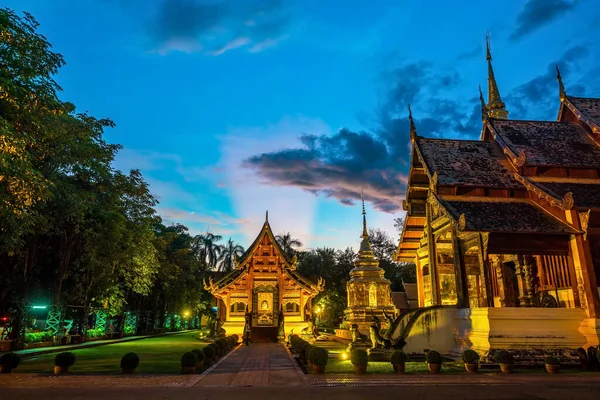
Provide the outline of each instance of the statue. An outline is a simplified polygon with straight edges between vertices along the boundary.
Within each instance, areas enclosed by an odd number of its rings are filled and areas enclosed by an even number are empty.
[[[361,333],[360,332],[358,328],[358,324],[352,324],[351,328],[352,336],[352,343],[366,343],[369,338],[368,336]]]
[[[384,309],[383,311],[383,315],[387,322],[387,329],[383,337],[388,340],[391,340],[391,337],[393,333],[394,322],[394,318],[386,313]]]
[[[370,336],[372,344],[373,349],[377,348],[390,349],[392,345],[391,341],[382,337],[380,333],[380,327],[375,323],[373,323],[370,328]]]
[[[581,370],[584,371],[588,371],[590,368],[587,353],[585,349],[580,347],[577,350],[578,355],[581,366]]]
[[[214,337],[222,337],[226,335],[226,331],[222,328],[222,323],[221,319],[217,317],[214,322]]]
[[[277,337],[279,342],[283,342],[285,341],[285,337],[284,318],[283,307],[280,307],[280,310],[278,316],[278,332]]]
[[[245,322],[243,336],[243,340],[246,346],[250,346],[249,345],[251,341],[252,320],[252,315],[250,312],[246,311],[245,318]]]
[[[589,370],[593,371],[597,371],[600,367],[600,362],[598,359],[597,350],[594,346],[590,346],[587,350],[587,351]]]

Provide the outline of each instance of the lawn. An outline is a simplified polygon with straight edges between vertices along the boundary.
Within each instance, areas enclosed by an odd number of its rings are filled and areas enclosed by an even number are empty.
[[[351,360],[330,359],[326,367],[325,373],[330,374],[339,374],[354,373],[354,368],[350,361]],[[367,369],[367,374],[377,374],[394,373],[391,363],[387,362],[369,362]],[[429,373],[428,367],[425,362],[406,362],[406,373]],[[453,372],[464,372],[464,366],[461,362],[460,364],[449,362],[442,365],[442,372],[446,373]]]
[[[136,352],[140,358],[140,365],[135,372],[142,373],[156,373],[173,374],[181,372],[180,359],[184,352],[202,348],[208,343],[196,339],[198,332],[188,332],[184,333],[121,343],[111,344],[72,351],[76,356],[76,363],[68,370],[73,373],[120,373],[120,361],[123,355],[129,352]],[[24,359],[15,372],[19,373],[53,373],[53,360],[57,353],[52,353]]]

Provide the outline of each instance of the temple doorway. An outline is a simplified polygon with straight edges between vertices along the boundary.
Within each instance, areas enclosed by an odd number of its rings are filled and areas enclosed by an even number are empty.
[[[277,327],[278,323],[278,314],[279,308],[278,303],[278,288],[276,284],[277,283],[267,282],[257,284],[253,294],[253,326],[260,327]]]
[[[509,262],[503,263],[503,267],[502,276],[504,285],[506,306],[509,307],[519,307],[519,293],[518,280],[516,272],[516,267],[513,261]]]

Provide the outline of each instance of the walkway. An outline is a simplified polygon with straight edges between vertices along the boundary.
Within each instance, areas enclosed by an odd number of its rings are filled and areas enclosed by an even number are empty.
[[[242,387],[268,386],[275,387],[298,387],[304,384],[301,375],[283,346],[279,344],[265,344],[261,343],[248,346],[241,346],[231,353],[211,370],[203,375],[195,386],[219,386]]]

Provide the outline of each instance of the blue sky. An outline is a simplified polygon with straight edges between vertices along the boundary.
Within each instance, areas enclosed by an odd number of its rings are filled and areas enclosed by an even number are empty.
[[[556,119],[559,104],[554,65],[559,64],[568,94],[600,98],[600,47],[593,39],[600,36],[600,8],[595,0],[506,0],[498,3],[475,0],[448,1],[360,0],[265,0],[7,0],[7,7],[32,13],[40,23],[40,30],[68,62],[58,75],[64,98],[97,117],[111,117],[117,126],[106,133],[108,140],[125,145],[114,165],[120,169],[140,168],[160,202],[158,210],[166,222],[185,223],[194,234],[210,230],[249,246],[263,221],[265,209],[276,233],[287,231],[302,239],[306,247],[357,247],[361,230],[360,191],[364,189],[370,226],[386,230],[395,236],[392,219],[402,216],[401,207],[410,152],[406,106],[411,103],[419,135],[433,137],[478,138],[481,127],[477,85],[486,90],[485,33],[490,30],[496,78],[512,119]]]

